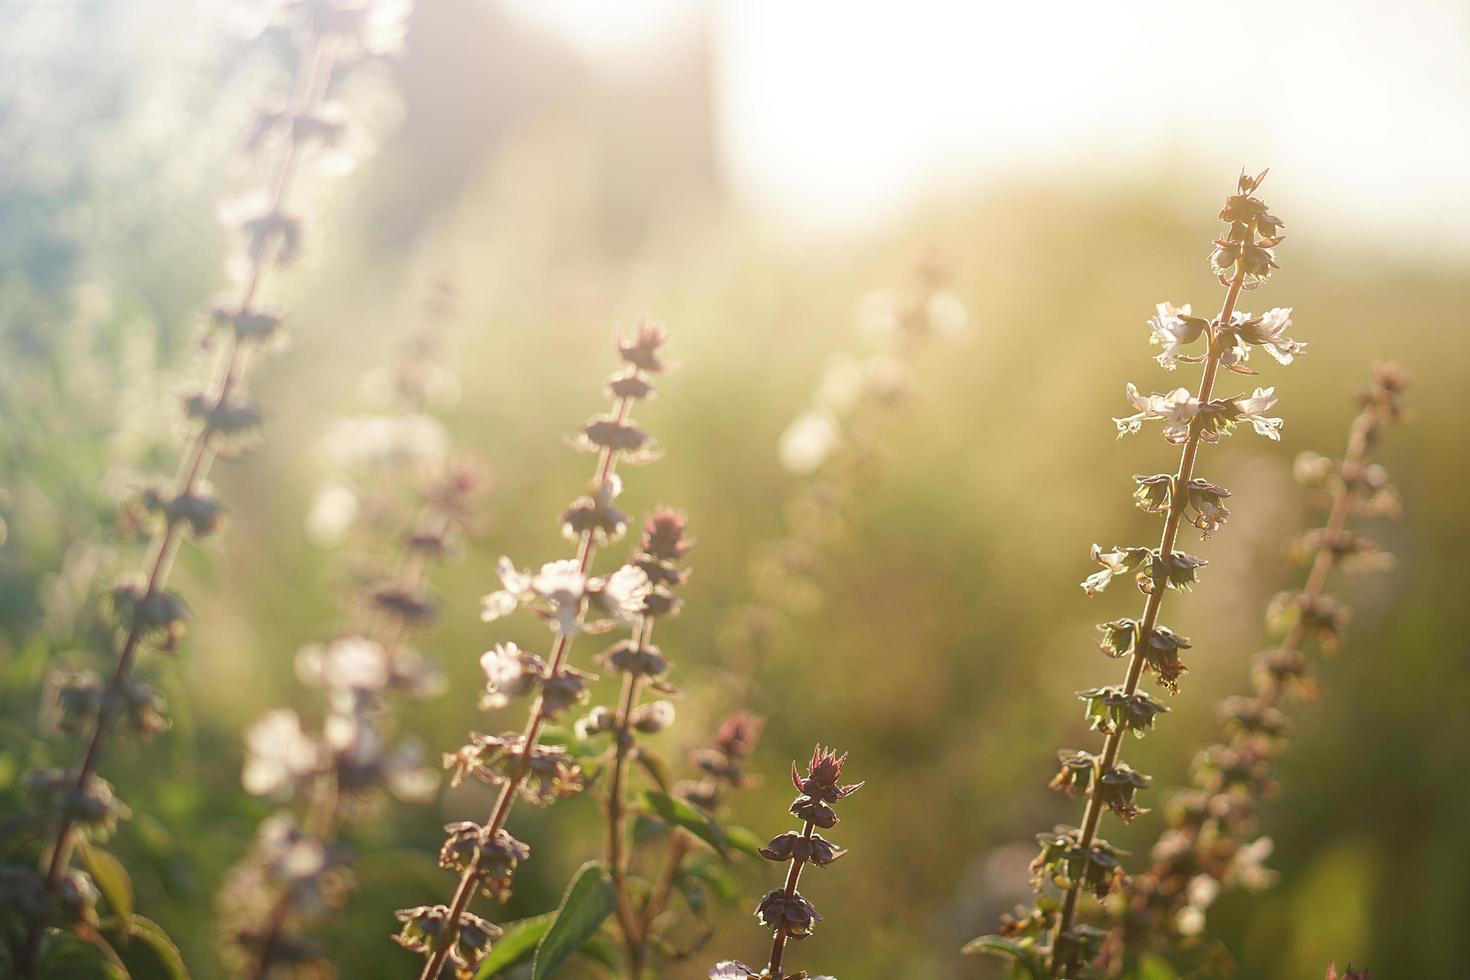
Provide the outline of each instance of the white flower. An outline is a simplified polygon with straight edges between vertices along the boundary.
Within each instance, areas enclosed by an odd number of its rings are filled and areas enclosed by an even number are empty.
[[[1276,873],[1265,867],[1264,862],[1274,850],[1274,841],[1269,837],[1262,837],[1236,851],[1229,874],[1229,880],[1250,891],[1260,891],[1270,886],[1276,878]]]
[[[1241,421],[1249,422],[1257,433],[1274,441],[1280,441],[1279,431],[1284,423],[1283,419],[1276,417],[1267,417],[1262,414],[1274,408],[1278,400],[1274,395],[1274,387],[1270,388],[1256,388],[1252,396],[1234,399],[1234,404],[1239,412]]]
[[[1165,369],[1171,371],[1176,368],[1182,347],[1198,340],[1203,330],[1203,324],[1196,318],[1186,321],[1183,317],[1190,317],[1192,307],[1188,304],[1177,308],[1166,301],[1156,305],[1156,314],[1147,321],[1152,333],[1150,344],[1164,348],[1155,360]]]
[[[324,869],[327,855],[321,844],[305,835],[293,815],[283,812],[272,815],[262,822],[259,829],[257,846],[260,857],[275,876],[295,880],[308,879]]]
[[[306,734],[296,713],[288,709],[276,709],[263,716],[246,734],[247,759],[242,772],[242,785],[252,795],[288,798],[298,782],[315,773],[321,764],[322,754],[318,744]]]
[[[1165,423],[1163,433],[1167,441],[1176,445],[1187,440],[1191,421],[1200,409],[1200,403],[1187,389],[1179,388],[1165,394],[1154,393],[1147,396],[1141,395],[1135,385],[1129,383],[1126,387],[1126,394],[1130,402],[1139,410],[1137,414],[1126,418],[1114,418],[1120,436],[1139,432],[1143,422],[1150,420],[1161,420]]]
[[[504,589],[483,597],[481,617],[486,622],[508,614],[522,604],[536,606],[536,611],[552,621],[554,631],[564,634],[575,632],[581,612],[582,601],[587,591],[587,581],[577,561],[569,559],[547,563],[536,573],[519,570],[508,557],[502,557],[496,567]]]
[[[824,412],[812,411],[800,417],[790,424],[780,437],[778,448],[778,456],[782,465],[787,471],[796,475],[806,475],[814,472],[822,466],[840,439],[840,428],[832,416]]]
[[[843,416],[850,412],[862,396],[864,384],[864,372],[862,363],[850,355],[841,355],[831,359],[824,372],[814,401],[835,416]]]
[[[886,289],[872,292],[863,297],[859,304],[857,319],[857,324],[860,331],[877,339],[884,339],[899,332],[906,314],[906,303],[901,293],[896,290]]]
[[[296,668],[299,679],[306,684],[343,692],[366,693],[380,691],[390,683],[391,673],[387,651],[380,643],[360,636],[345,636],[327,645],[314,644],[303,648],[297,655]]]
[[[1099,594],[1104,591],[1110,583],[1113,577],[1124,574],[1135,566],[1134,556],[1127,551],[1118,551],[1104,552],[1100,545],[1093,544],[1091,550],[1092,561],[1103,566],[1102,569],[1088,576],[1081,584],[1088,596]]]
[[[642,613],[645,601],[651,587],[650,579],[641,567],[629,564],[621,567],[610,576],[592,581],[588,586],[588,593],[598,610],[619,624],[632,625]]]
[[[311,540],[321,546],[329,546],[339,543],[347,531],[357,520],[360,510],[359,498],[350,487],[340,482],[332,482],[323,487],[317,494],[306,521],[306,530]]]
[[[1273,358],[1283,365],[1290,365],[1296,356],[1305,354],[1306,342],[1298,342],[1285,336],[1292,325],[1291,308],[1273,308],[1260,316],[1254,325],[1242,327],[1238,331],[1239,338],[1247,344],[1263,347]],[[1248,323],[1252,318],[1246,313],[1242,319]]]
[[[422,742],[415,739],[405,739],[382,759],[382,773],[388,789],[395,797],[404,802],[423,802],[431,798],[438,785],[438,774],[426,764],[427,753]]]
[[[486,689],[480,700],[481,710],[490,710],[505,706],[512,697],[521,697],[533,693],[546,671],[546,664],[540,657],[522,650],[514,643],[500,644],[483,654],[480,660],[481,667],[486,676]]]
[[[930,329],[937,335],[945,337],[954,337],[963,333],[968,326],[969,315],[962,301],[953,292],[941,290],[931,294],[926,307],[926,315]]]

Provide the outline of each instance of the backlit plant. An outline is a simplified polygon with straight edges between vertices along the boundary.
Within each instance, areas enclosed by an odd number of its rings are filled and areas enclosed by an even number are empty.
[[[448,964],[457,975],[471,975],[489,954],[502,929],[468,910],[477,892],[503,901],[509,895],[517,866],[530,856],[530,849],[505,828],[517,798],[542,807],[585,790],[586,781],[575,742],[565,731],[548,732],[548,725],[568,711],[588,703],[590,675],[570,665],[567,658],[576,635],[619,627],[646,629],[648,602],[672,604],[668,578],[679,576],[676,568],[660,564],[682,554],[682,522],[663,514],[657,526],[657,540],[646,540],[636,559],[601,577],[590,574],[597,550],[623,536],[629,521],[615,503],[622,489],[617,465],[652,459],[652,438],[631,419],[634,406],[654,394],[653,378],[666,369],[661,352],[667,335],[658,324],[643,323],[635,337],[617,345],[624,366],[607,380],[611,410],[586,422],[572,444],[596,456],[594,475],[585,493],[573,501],[561,518],[563,532],[577,544],[575,557],[523,571],[506,557],[498,564],[502,589],[485,597],[482,616],[488,622],[524,608],[547,623],[554,637],[549,658],[504,642],[482,657],[486,683],[481,707],[495,710],[520,697],[533,699],[524,730],[497,734],[472,732],[470,742],[444,759],[454,784],[472,777],[497,789],[496,802],[484,825],[468,821],[448,825],[440,866],[459,873],[458,883],[449,904],[399,909],[397,943],[423,956],[422,980],[437,979]],[[602,894],[609,887],[605,870],[591,865],[571,884],[572,896],[588,889]],[[537,975],[554,969],[543,938]],[[660,708],[646,712],[648,725],[665,723],[667,712]],[[637,645],[633,658],[658,667],[644,644]],[[661,598],[643,565],[651,564],[665,588]],[[568,955],[576,949],[552,943]]]
[[[771,931],[772,940],[765,966],[757,968],[735,960],[720,961],[709,973],[710,980],[805,980],[807,971],[787,972],[786,954],[789,943],[809,937],[822,917],[798,888],[803,872],[809,866],[822,870],[846,854],[846,850],[825,839],[819,831],[832,829],[840,820],[834,806],[862,787],[863,783],[840,784],[847,756],[817,745],[803,775],[793,761],[790,778],[799,795],[789,809],[802,823],[801,831],[789,831],[775,837],[759,853],[769,861],[787,865],[784,885],[765,894],[754,912],[760,924]]]
[[[340,150],[351,134],[344,112],[327,98],[334,75],[348,63],[392,50],[401,40],[408,5],[367,0],[288,0],[266,6],[266,29],[293,50],[297,60],[289,98],[259,111],[247,148],[268,158],[262,190],[221,211],[240,241],[228,267],[236,275],[235,292],[210,315],[215,366],[207,386],[183,397],[183,411],[189,431],[174,481],[144,488],[129,509],[149,541],[138,573],[109,589],[111,621],[97,632],[107,647],[99,652],[112,663],[105,680],[92,670],[70,671],[47,686],[63,731],[79,739],[80,753],[69,768],[37,768],[25,776],[36,808],[32,818],[44,841],[38,869],[18,864],[3,868],[4,943],[0,963],[22,975],[74,968],[88,954],[118,964],[115,947],[136,939],[170,962],[179,955],[157,925],[131,913],[131,887],[121,863],[97,847],[130,812],[98,770],[112,736],[123,732],[145,740],[169,727],[165,698],[137,669],[145,651],[174,652],[182,639],[190,610],[183,596],[169,588],[170,573],[183,538],[202,539],[220,530],[225,512],[207,478],[215,460],[238,458],[260,438],[264,413],[246,389],[253,363],[281,338],[283,317],[265,302],[270,275],[297,259],[303,250],[303,223],[290,201],[307,164]]]
[[[1130,576],[1145,599],[1138,619],[1118,618],[1100,626],[1103,653],[1128,663],[1124,682],[1079,691],[1087,721],[1104,739],[1100,752],[1064,750],[1053,788],[1086,801],[1080,826],[1061,826],[1037,837],[1041,848],[1031,867],[1036,903],[1003,920],[1000,934],[973,941],[966,951],[1005,955],[1035,978],[1088,976],[1107,933],[1079,917],[1083,891],[1102,899],[1119,887],[1125,855],[1098,834],[1105,811],[1129,822],[1141,811],[1136,800],[1150,781],[1120,758],[1125,737],[1152,734],[1167,706],[1139,688],[1147,672],[1170,694],[1177,693],[1189,640],[1159,622],[1165,594],[1191,591],[1206,561],[1177,549],[1178,536],[1186,520],[1206,538],[1229,520],[1229,491],[1195,474],[1200,446],[1215,443],[1242,423],[1276,441],[1283,421],[1268,414],[1276,403],[1273,387],[1226,398],[1215,393],[1221,370],[1254,375],[1246,361],[1257,346],[1282,364],[1290,364],[1306,346],[1290,338],[1291,309],[1275,308],[1257,316],[1236,310],[1242,292],[1264,283],[1276,268],[1275,253],[1283,224],[1256,195],[1265,174],[1241,177],[1219,213],[1227,231],[1214,244],[1209,263],[1226,292],[1219,315],[1212,319],[1194,315],[1191,307],[1160,303],[1149,324],[1160,367],[1173,372],[1181,363],[1201,365],[1197,393],[1182,387],[1145,396],[1131,383],[1125,393],[1137,413],[1115,420],[1119,436],[1140,432],[1148,422],[1161,422],[1164,439],[1181,450],[1175,473],[1135,476],[1135,502],[1145,512],[1162,515],[1163,526],[1159,544],[1091,548],[1093,561],[1101,567],[1081,584],[1088,595],[1101,594],[1115,578]]]
[[[1207,908],[1224,888],[1260,889],[1275,877],[1262,863],[1271,851],[1271,839],[1258,836],[1260,801],[1275,790],[1270,768],[1288,738],[1288,720],[1280,705],[1285,697],[1314,697],[1319,691],[1308,650],[1314,644],[1323,655],[1336,652],[1349,610],[1324,591],[1334,570],[1379,570],[1391,565],[1391,558],[1366,536],[1347,527],[1352,517],[1396,516],[1400,501],[1384,469],[1368,458],[1385,426],[1402,420],[1403,375],[1392,365],[1376,367],[1370,384],[1356,397],[1360,409],[1350,427],[1346,451],[1340,461],[1305,452],[1296,460],[1296,476],[1311,491],[1326,498],[1328,510],[1325,526],[1304,532],[1292,542],[1291,553],[1310,568],[1302,589],[1278,594],[1267,612],[1267,623],[1282,639],[1255,658],[1253,695],[1227,697],[1220,707],[1222,739],[1199,753],[1192,766],[1193,788],[1176,793],[1164,808],[1168,826],[1152,850],[1153,867],[1131,878],[1121,892],[1119,923],[1107,948],[1108,959],[1127,972],[1148,949],[1194,946],[1204,931]]]

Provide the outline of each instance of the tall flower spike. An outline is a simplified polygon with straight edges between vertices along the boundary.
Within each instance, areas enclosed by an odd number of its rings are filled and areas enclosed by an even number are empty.
[[[602,654],[599,661],[607,669],[622,674],[621,692],[616,706],[598,706],[578,724],[577,731],[584,739],[610,733],[613,754],[606,797],[606,838],[605,859],[617,898],[616,915],[623,938],[629,973],[641,977],[650,948],[652,917],[637,910],[629,885],[628,802],[626,795],[630,762],[637,758],[651,759],[650,751],[638,744],[638,736],[656,734],[673,723],[675,706],[668,699],[640,705],[640,700],[647,686],[669,696],[677,692],[666,680],[670,662],[652,642],[656,621],[679,612],[681,601],[674,591],[687,579],[688,571],[681,563],[693,543],[687,536],[686,516],[661,506],[645,522],[642,535],[628,565],[642,575],[649,585],[642,594],[642,606],[627,638],[618,642]],[[637,355],[647,363],[658,363],[655,350]]]
[[[786,519],[781,537],[757,546],[751,560],[751,602],[731,612],[722,624],[721,641],[728,674],[743,688],[760,673],[758,665],[787,619],[811,610],[822,601],[818,574],[824,557],[843,534],[851,495],[882,460],[883,428],[907,402],[916,385],[915,371],[919,357],[933,344],[963,334],[971,320],[963,303],[947,284],[948,277],[940,262],[932,258],[918,264],[911,289],[881,289],[862,298],[856,318],[863,345],[831,359],[807,410],[784,430],[776,447],[781,464],[793,475],[804,478],[780,508]],[[733,702],[744,703],[746,690],[732,691]]]
[[[1216,442],[1242,422],[1275,441],[1282,420],[1265,415],[1275,404],[1274,388],[1258,388],[1253,394],[1222,398],[1214,392],[1221,368],[1241,365],[1240,349],[1270,345],[1282,355],[1301,353],[1302,345],[1284,339],[1290,311],[1274,311],[1266,318],[1236,312],[1241,291],[1264,282],[1274,268],[1281,223],[1255,195],[1265,174],[1242,177],[1219,215],[1227,226],[1210,259],[1227,291],[1219,315],[1209,322],[1192,315],[1190,308],[1162,303],[1148,322],[1151,342],[1165,349],[1158,362],[1168,370],[1182,362],[1202,364],[1197,393],[1181,387],[1164,394],[1143,395],[1132,383],[1125,390],[1138,413],[1114,420],[1120,436],[1138,432],[1150,421],[1162,421],[1165,441],[1182,448],[1176,473],[1136,478],[1135,500],[1143,511],[1164,515],[1158,546],[1092,547],[1092,558],[1102,568],[1081,583],[1089,596],[1101,593],[1120,575],[1131,574],[1146,602],[1138,619],[1120,619],[1101,625],[1103,652],[1128,660],[1123,684],[1080,691],[1091,727],[1105,736],[1100,753],[1066,752],[1052,787],[1087,799],[1080,827],[1061,827],[1038,838],[1042,849],[1032,866],[1038,898],[1035,906],[1003,921],[1001,936],[981,937],[965,949],[1007,955],[1034,977],[1081,977],[1100,952],[1105,932],[1077,919],[1083,890],[1105,897],[1123,881],[1122,855],[1098,835],[1103,812],[1110,811],[1126,821],[1141,811],[1134,799],[1150,782],[1120,759],[1124,737],[1149,735],[1166,707],[1138,689],[1145,673],[1152,671],[1163,688],[1175,694],[1185,667],[1180,653],[1191,643],[1158,621],[1166,593],[1190,591],[1207,562],[1176,550],[1177,539],[1186,517],[1206,535],[1223,525],[1229,513],[1221,503],[1230,492],[1194,475],[1200,445]],[[1203,339],[1203,353],[1190,352]]]
[[[1318,691],[1305,650],[1314,636],[1322,652],[1334,652],[1344,612],[1324,594],[1330,574],[1337,569],[1381,569],[1387,556],[1347,526],[1354,514],[1383,514],[1379,499],[1396,499],[1382,469],[1367,459],[1385,426],[1402,419],[1403,375],[1394,365],[1376,366],[1370,383],[1356,398],[1360,410],[1352,422],[1344,458],[1322,467],[1307,453],[1296,469],[1309,490],[1326,498],[1328,511],[1325,527],[1304,533],[1292,551],[1310,567],[1302,590],[1273,601],[1272,625],[1283,634],[1275,647],[1256,655],[1253,696],[1226,698],[1221,707],[1221,740],[1200,753],[1193,767],[1194,788],[1176,793],[1165,809],[1169,825],[1154,847],[1150,871],[1131,877],[1107,953],[1109,960],[1134,965],[1151,946],[1164,948],[1199,935],[1205,928],[1207,908],[1224,888],[1268,886],[1274,876],[1261,864],[1271,851],[1271,839],[1257,836],[1259,798],[1271,789],[1270,769],[1286,742],[1286,718],[1279,706],[1286,695],[1314,696]]]
[[[144,490],[132,510],[146,520],[149,545],[139,574],[111,589],[115,618],[106,634],[113,665],[92,717],[74,730],[83,743],[75,764],[62,775],[66,786],[45,813],[53,829],[41,859],[41,878],[25,886],[32,894],[24,944],[11,959],[27,977],[39,969],[45,929],[80,921],[57,905],[65,896],[83,894],[73,884],[86,876],[69,865],[80,834],[107,831],[124,810],[114,799],[106,810],[70,805],[65,800],[95,799],[106,782],[95,774],[111,736],[120,725],[143,736],[165,727],[161,698],[134,677],[140,655],[148,646],[171,652],[183,635],[189,608],[168,586],[172,564],[186,531],[197,539],[219,528],[222,509],[209,487],[208,474],[216,458],[237,456],[259,437],[264,413],[245,388],[252,364],[280,332],[282,317],[261,303],[272,271],[290,264],[301,253],[302,221],[291,209],[291,197],[307,159],[321,160],[342,128],[324,102],[332,80],[342,66],[370,51],[361,41],[379,0],[317,0],[309,4],[273,4],[270,22],[276,34],[294,47],[298,58],[288,104],[266,110],[261,119],[291,120],[291,125],[260,124],[279,138],[250,140],[269,160],[263,189],[245,199],[242,207],[222,208],[222,217],[232,218],[239,244],[229,270],[236,276],[238,291],[210,316],[218,359],[208,387],[185,397],[183,408],[193,433],[183,451],[175,483]],[[51,943],[61,956],[69,946]]]
[[[389,710],[398,698],[423,698],[443,691],[437,667],[407,645],[411,634],[427,621],[421,610],[434,608],[426,585],[436,564],[453,554],[470,524],[483,477],[475,467],[443,452],[429,456],[397,451],[395,441],[371,437],[371,447],[329,454],[349,463],[347,472],[333,473],[331,488],[352,495],[351,513],[361,533],[364,553],[397,551],[397,566],[349,610],[347,629],[329,642],[305,647],[297,655],[297,676],[322,694],[321,731],[308,735],[294,711],[278,708],[251,729],[244,783],[249,792],[298,802],[263,822],[254,852],[232,870],[220,895],[232,970],[257,980],[326,965],[325,957],[307,937],[308,928],[344,905],[352,876],[343,873],[352,856],[338,838],[343,825],[372,811],[366,804],[386,794],[410,801],[423,801],[437,783],[418,741],[392,742]],[[424,319],[397,344],[389,370],[392,413],[365,417],[376,427],[393,431],[402,420],[432,423],[433,387],[451,381],[439,333],[446,310],[443,285],[436,284]],[[315,506],[312,519],[342,535],[352,529],[335,517],[328,521]],[[402,596],[402,602],[382,602],[384,595]]]
[[[485,598],[481,617],[489,621],[522,608],[547,621],[554,637],[550,655],[544,659],[506,645],[482,660],[488,678],[484,706],[495,708],[514,696],[534,696],[524,731],[493,735],[472,732],[469,743],[443,758],[455,781],[472,776],[498,788],[496,801],[486,822],[473,835],[476,846],[462,847],[465,834],[461,825],[450,825],[441,864],[460,873],[450,904],[399,911],[399,944],[426,957],[420,980],[437,980],[451,959],[460,974],[471,974],[498,933],[468,910],[477,890],[501,897],[509,894],[515,865],[529,855],[529,848],[510,837],[504,826],[518,796],[538,806],[579,793],[586,785],[577,757],[564,746],[540,744],[547,723],[562,712],[587,702],[589,676],[568,666],[567,659],[576,635],[639,622],[655,589],[648,573],[633,562],[602,578],[590,574],[597,549],[617,538],[626,522],[607,513],[621,488],[616,466],[646,460],[651,440],[630,417],[635,403],[653,396],[653,377],[666,369],[661,350],[668,337],[662,326],[646,321],[633,338],[618,342],[618,353],[625,365],[606,384],[613,403],[608,414],[591,419],[571,442],[575,448],[598,454],[587,495],[574,500],[561,522],[578,537],[575,558],[547,563],[537,571],[521,571],[508,557],[501,560],[499,574],[503,588]],[[432,935],[421,926],[428,921],[436,924]],[[591,510],[602,514],[574,518]]]
[[[847,852],[824,838],[816,829],[828,829],[840,822],[833,806],[865,785],[861,782],[843,785],[840,781],[847,756],[818,744],[803,775],[793,760],[790,778],[799,794],[789,811],[804,823],[800,832],[786,832],[772,839],[760,853],[768,860],[789,865],[783,886],[764,895],[754,912],[761,925],[772,931],[772,944],[766,967],[758,969],[730,959],[716,964],[709,973],[710,980],[801,980],[807,972],[785,973],[783,963],[788,942],[809,937],[822,916],[797,889],[805,866],[825,868]]]

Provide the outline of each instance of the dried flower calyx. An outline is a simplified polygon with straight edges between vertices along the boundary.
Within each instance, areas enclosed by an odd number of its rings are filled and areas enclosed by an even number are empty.
[[[462,913],[457,925],[451,927],[449,907],[438,905],[400,909],[394,915],[402,924],[400,932],[393,937],[399,945],[413,952],[427,955],[448,944],[448,958],[458,970],[467,975],[472,974],[483,958],[490,953],[492,944],[502,933],[498,927],[471,913]]]
[[[564,746],[535,744],[526,752],[524,735],[517,733],[498,735],[471,733],[472,743],[461,748],[458,752],[444,755],[444,767],[451,771],[451,785],[456,785],[470,774],[492,785],[500,785],[521,778],[519,792],[528,802],[544,807],[558,799],[577,795],[584,787],[583,775],[579,765]]]

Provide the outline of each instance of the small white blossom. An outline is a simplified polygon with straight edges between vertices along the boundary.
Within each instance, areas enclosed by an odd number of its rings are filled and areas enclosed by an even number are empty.
[[[1103,565],[1102,569],[1090,575],[1083,581],[1082,586],[1089,596],[1098,594],[1104,591],[1115,576],[1126,573],[1131,567],[1127,553],[1123,551],[1104,552],[1100,545],[1092,544],[1091,557],[1094,562]]]
[[[296,713],[289,709],[276,709],[263,716],[246,734],[247,759],[242,774],[242,785],[252,795],[288,798],[298,783],[317,772],[322,762],[322,752],[318,745],[304,730]]]
[[[1142,396],[1134,384],[1130,383],[1126,386],[1126,394],[1129,400],[1139,412],[1132,416],[1114,419],[1120,436],[1140,432],[1143,422],[1151,420],[1161,420],[1165,423],[1163,433],[1167,441],[1176,445],[1187,440],[1191,422],[1200,409],[1200,402],[1187,389],[1179,388],[1165,394],[1156,393],[1146,396]]]
[[[293,815],[284,812],[272,815],[261,823],[257,844],[257,852],[272,874],[278,877],[294,881],[306,880],[321,872],[326,865],[326,851],[319,842],[306,836]]]
[[[955,337],[965,332],[969,322],[969,314],[963,303],[954,293],[947,290],[939,290],[930,296],[925,311],[930,329],[937,335],[944,337]]]
[[[806,475],[814,472],[822,466],[840,439],[840,428],[834,418],[826,412],[814,411],[801,416],[789,425],[780,438],[778,446],[778,454],[781,464],[787,471],[796,475]]]
[[[1191,307],[1188,303],[1178,308],[1166,301],[1156,305],[1156,314],[1147,321],[1152,331],[1149,344],[1162,347],[1161,353],[1156,356],[1156,360],[1164,369],[1172,371],[1176,368],[1181,348],[1198,340],[1203,330],[1203,325],[1196,317],[1187,322],[1184,317],[1191,317]]]
[[[307,534],[313,542],[321,546],[330,546],[339,543],[357,519],[361,508],[357,495],[349,486],[340,482],[332,482],[321,488],[317,494],[306,521]]]
[[[906,301],[898,290],[886,289],[872,292],[863,297],[859,304],[857,318],[857,324],[860,331],[877,339],[884,339],[899,332],[906,314]]]
[[[533,693],[546,672],[546,664],[540,657],[522,650],[514,643],[500,644],[483,654],[480,660],[481,667],[486,676],[486,689],[480,700],[480,709],[491,710],[505,706],[512,697],[526,696]]]
[[[609,577],[592,580],[587,587],[588,595],[599,611],[620,625],[632,625],[642,613],[644,604],[651,587],[647,574],[638,566],[629,564],[621,567]]]
[[[1290,339],[1285,335],[1292,325],[1291,308],[1273,308],[1260,316],[1254,325],[1241,327],[1238,331],[1239,339],[1249,345],[1261,346],[1282,365],[1290,365],[1296,356],[1305,354],[1307,344]],[[1245,322],[1255,319],[1246,314],[1243,318]]]
[[[504,589],[486,596],[482,601],[481,620],[490,621],[508,614],[520,605],[528,605],[550,620],[554,630],[565,635],[576,631],[583,600],[587,593],[588,583],[577,561],[569,559],[546,563],[535,573],[517,569],[509,557],[502,557],[496,567]]]
[[[296,657],[297,676],[303,683],[336,691],[359,693],[371,693],[383,690],[390,682],[392,673],[387,650],[380,644],[363,636],[345,636],[325,645],[315,644],[303,647]]]
[[[1284,423],[1283,419],[1276,417],[1267,417],[1263,414],[1274,407],[1277,402],[1273,388],[1256,388],[1252,396],[1236,398],[1234,404],[1239,412],[1241,421],[1249,422],[1257,433],[1274,441],[1280,441],[1279,431]]]

